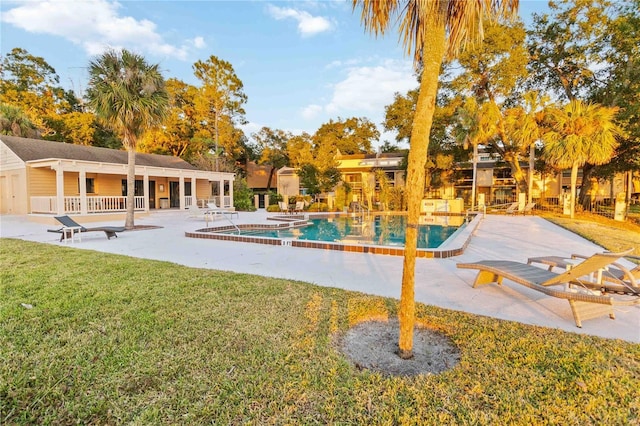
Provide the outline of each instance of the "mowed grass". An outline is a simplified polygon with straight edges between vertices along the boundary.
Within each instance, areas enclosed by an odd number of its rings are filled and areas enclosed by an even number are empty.
[[[253,424],[257,425],[308,424],[533,424],[616,425],[637,424],[640,413],[640,345],[508,322],[418,304],[418,320],[448,335],[461,351],[461,364],[443,374],[401,378],[387,377],[354,367],[337,351],[334,338],[360,320],[395,316],[397,301],[281,279],[189,268],[167,262],[151,261],[78,249],[7,239],[0,239],[0,424]]]

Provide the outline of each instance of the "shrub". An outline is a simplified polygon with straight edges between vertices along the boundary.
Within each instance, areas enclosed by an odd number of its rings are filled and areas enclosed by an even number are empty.
[[[247,182],[245,178],[239,178],[234,181],[234,206],[237,211],[255,211],[253,190],[248,187]]]

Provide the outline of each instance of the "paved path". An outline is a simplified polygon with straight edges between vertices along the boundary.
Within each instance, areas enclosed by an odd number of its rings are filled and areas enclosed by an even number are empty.
[[[483,259],[501,259],[525,262],[528,257],[546,255],[568,256],[573,253],[591,254],[604,249],[541,218],[533,216],[488,216],[480,224],[463,255],[447,259],[418,259],[416,267],[416,300],[423,303],[498,318],[604,337],[640,342],[640,306],[616,309],[616,321],[605,317],[584,321],[582,329],[576,327],[568,303],[509,282],[502,286],[490,285],[475,289],[471,287],[476,271],[456,269],[457,262],[471,262]],[[186,238],[183,233],[205,226],[203,220],[189,218],[188,214],[175,211],[158,212],[136,220],[136,225],[157,225],[163,228],[122,233],[119,238],[108,240],[99,232],[83,234],[82,242],[72,245],[79,248],[173,262],[187,266],[256,274],[290,279],[395,298],[399,298],[402,273],[402,257],[353,253]],[[0,236],[62,245],[58,235],[45,231],[55,226],[28,221],[24,216],[1,216],[0,221]],[[240,212],[236,223],[256,223],[266,221],[267,213],[261,211],[253,213]],[[96,223],[90,225],[121,225],[113,222]]]

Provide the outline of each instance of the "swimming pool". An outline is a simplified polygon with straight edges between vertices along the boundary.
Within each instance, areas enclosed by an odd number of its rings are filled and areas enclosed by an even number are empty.
[[[299,226],[287,228],[263,229],[248,229],[238,232],[232,231],[228,232],[238,235],[284,239],[291,239],[313,241],[353,243],[397,247],[404,247],[407,217],[403,215],[389,215],[379,216],[371,215],[367,216],[349,216],[322,218],[310,218],[305,226]],[[455,221],[456,226],[450,226],[448,217],[443,217],[442,224],[435,224],[423,225],[419,227],[418,248],[437,248],[448,238],[456,232],[460,225]]]
[[[314,214],[278,215],[267,218],[271,223],[259,223],[227,224],[198,229],[193,232],[185,232],[185,237],[292,247],[311,248],[350,252],[404,256],[404,223],[406,217],[386,213],[372,214],[370,218],[357,216],[352,214],[316,213]],[[420,217],[421,231],[418,236],[420,241],[416,256],[424,258],[445,258],[462,254],[481,218],[481,215],[471,215],[445,216],[434,215]],[[308,224],[320,219],[319,225],[315,231],[304,231],[310,229]],[[376,237],[376,225],[382,225],[380,230]],[[325,237],[325,241],[317,239],[320,234]],[[386,238],[388,245],[379,245]],[[302,239],[303,234],[314,239]],[[340,235],[339,230],[346,230]]]

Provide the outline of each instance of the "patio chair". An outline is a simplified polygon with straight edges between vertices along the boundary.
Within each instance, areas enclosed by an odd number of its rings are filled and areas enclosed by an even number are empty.
[[[514,214],[518,212],[519,203],[517,202],[515,202],[511,204],[505,211],[506,214]]]
[[[237,217],[240,215],[235,211],[217,207],[216,202],[208,202],[207,204],[208,210],[204,213],[212,219],[219,216],[223,217],[226,216],[233,217],[234,215]]]
[[[529,214],[527,213],[532,214],[534,208],[536,204],[535,202],[531,202],[526,204],[522,212],[520,212],[524,215]]]
[[[640,265],[630,269],[618,262],[613,262],[608,266],[598,271],[596,280],[599,284],[598,289],[603,292],[619,293],[624,294],[640,295]],[[550,272],[554,268],[568,269],[573,267],[581,260],[590,258],[588,256],[577,254],[572,254],[570,258],[561,256],[550,256],[532,257],[528,259],[528,264],[537,263],[547,265]],[[640,261],[640,256],[626,255],[624,257]]]
[[[60,241],[69,237],[73,237],[74,232],[81,232],[79,233],[98,231],[104,232],[108,239],[115,237],[117,238],[117,232],[125,232],[125,227],[111,226],[93,227],[87,228],[79,224],[67,215],[62,216],[55,216],[54,218],[64,226],[59,229],[49,229],[48,232],[61,233]]]
[[[479,285],[493,283],[501,285],[504,278],[547,295],[568,300],[577,327],[582,327],[582,320],[593,318],[606,314],[614,320],[613,306],[627,306],[640,304],[640,295],[612,295],[600,292],[601,283],[594,281],[591,277],[631,251],[622,253],[599,253],[592,256],[579,263],[562,273],[557,273],[528,264],[513,261],[495,260],[485,260],[473,263],[457,263],[458,268],[479,270],[473,285],[474,289]]]
[[[197,204],[192,204],[187,207],[189,217],[192,218],[204,218],[205,216],[205,210],[200,208]]]
[[[289,213],[290,211],[287,203],[280,201],[278,204],[280,211],[281,212],[285,213]]]
[[[303,212],[304,210],[304,201],[297,201],[295,205],[294,212],[299,213]]]
[[[618,262],[614,262],[602,272],[601,276],[602,284],[601,290],[605,292],[623,293],[640,295],[640,264],[631,269],[626,267]],[[588,256],[577,254],[571,254],[572,259],[587,259]],[[625,255],[624,258],[640,261],[640,256],[630,255]]]

